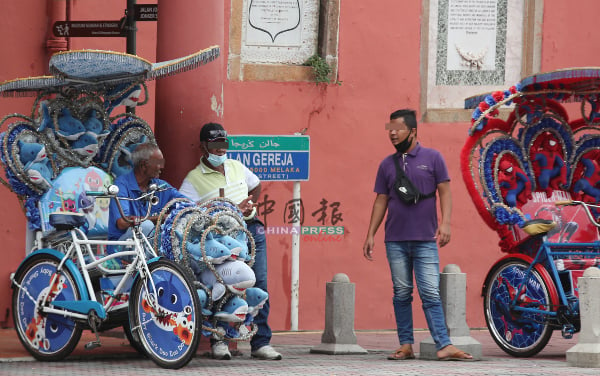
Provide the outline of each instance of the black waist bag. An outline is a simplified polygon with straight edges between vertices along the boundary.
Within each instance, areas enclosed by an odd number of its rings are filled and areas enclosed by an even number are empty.
[[[418,188],[412,183],[408,177],[400,167],[397,155],[393,155],[396,171],[396,180],[394,184],[394,190],[400,199],[402,201],[406,204],[415,204],[423,199],[434,197],[436,192],[434,191],[428,194],[422,194]]]

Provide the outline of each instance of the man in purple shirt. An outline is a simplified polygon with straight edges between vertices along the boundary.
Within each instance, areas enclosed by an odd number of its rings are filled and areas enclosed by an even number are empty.
[[[448,172],[443,158],[439,152],[433,149],[422,147],[417,141],[417,125],[415,111],[406,109],[393,112],[390,116],[390,122],[386,125],[391,143],[397,152],[385,158],[381,163],[378,170],[374,190],[376,194],[366,239],[363,248],[364,256],[368,261],[373,261],[374,236],[387,212],[385,228],[385,239],[386,253],[391,272],[394,292],[393,303],[400,346],[388,359],[395,360],[407,360],[415,358],[412,346],[414,342],[412,313],[413,273],[415,277],[429,329],[436,345],[437,355],[440,360],[472,360],[472,356],[451,344],[446,326],[444,314],[439,293],[439,259],[436,239],[441,248],[450,242],[450,219],[452,203]],[[394,192],[396,172],[394,157],[398,160],[400,167],[422,194],[435,193],[416,202],[406,203]],[[442,219],[438,225],[435,190],[439,195]]]

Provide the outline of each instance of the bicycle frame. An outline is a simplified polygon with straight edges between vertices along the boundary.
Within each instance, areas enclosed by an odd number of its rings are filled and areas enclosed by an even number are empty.
[[[575,317],[579,317],[579,307],[578,300],[573,296],[568,296],[559,275],[559,271],[554,261],[562,258],[577,259],[582,259],[600,256],[600,241],[589,243],[548,242],[545,234],[544,239],[534,258],[525,272],[525,277],[520,285],[515,286],[518,293],[513,298],[511,302],[511,309],[518,312],[525,312],[544,315],[550,318],[560,320],[559,314]],[[546,307],[549,309],[544,309],[520,306],[518,301],[521,296],[520,292],[524,290],[527,283],[534,268],[540,263],[549,273],[557,293],[559,302],[559,307]],[[596,227],[600,227],[600,225],[594,218],[590,210],[590,207],[600,208],[599,206],[579,201],[570,201],[566,202],[557,202],[556,205],[582,205],[589,219]],[[566,307],[566,311],[560,311],[560,307]],[[565,330],[563,327],[563,337]]]
[[[57,271],[63,269],[68,260],[75,259],[84,282],[85,286],[79,286],[80,291],[85,290],[91,302],[84,307],[79,307],[78,302],[53,302],[53,305],[61,304],[61,308],[49,307],[48,302],[50,295],[45,296],[41,301],[42,311],[47,314],[59,314],[73,319],[84,320],[90,320],[90,307],[95,310],[99,318],[104,320],[116,299],[124,290],[129,278],[134,278],[137,272],[138,278],[146,278],[150,273],[145,252],[147,252],[154,258],[158,257],[147,238],[142,232],[140,226],[142,221],[126,219],[129,223],[133,223],[131,239],[121,240],[99,240],[89,239],[83,231],[76,227],[69,230],[71,243],[69,247],[64,251],[64,256],[57,266]],[[96,293],[103,291],[94,289],[90,272],[94,268],[99,269],[103,275],[114,276],[122,276],[107,300],[103,303],[98,302]],[[92,250],[92,245],[103,246],[118,246],[132,248],[132,250],[119,251],[97,259]],[[102,266],[106,261],[125,257],[133,257],[133,261],[123,269],[113,270]],[[119,210],[122,216],[125,217],[119,201],[120,199],[133,200],[128,198],[102,194],[98,192],[89,192],[98,197],[107,197],[117,200]],[[157,296],[155,283],[150,280],[153,291],[149,296]],[[152,197],[156,190],[150,192],[134,200],[144,199],[148,196]],[[54,284],[59,276],[57,272],[50,280],[50,285]],[[151,202],[149,202],[145,218],[149,217]],[[148,302],[151,307],[155,306],[154,302]],[[88,263],[86,256],[93,260]],[[14,280],[12,282],[21,288]]]
[[[134,273],[138,272],[141,278],[145,278],[149,273],[145,251],[150,251],[153,257],[157,257],[149,242],[145,236],[137,228],[133,233],[133,238],[121,241],[89,240],[80,229],[76,228],[71,231],[72,243],[57,269],[59,270],[63,268],[64,262],[74,256],[76,257],[85,285],[90,300],[97,302],[96,291],[92,284],[92,280],[90,276],[90,270],[97,268],[107,275],[123,275],[108,300],[102,306],[104,313],[97,312],[103,316],[109,311],[117,296],[122,293],[127,282],[128,277],[134,277]],[[102,257],[91,262],[87,262],[82,247],[85,247],[86,255],[93,256],[91,245],[100,245],[105,246],[112,245],[116,246],[133,247],[134,250],[128,251],[121,251]],[[115,270],[107,269],[101,265],[108,260],[129,256],[134,257],[133,261],[123,269]],[[77,319],[87,319],[88,315],[79,314],[75,312],[61,310],[44,306],[43,311],[47,313],[59,313]],[[51,283],[54,283],[55,275]],[[47,296],[43,302],[46,303]]]

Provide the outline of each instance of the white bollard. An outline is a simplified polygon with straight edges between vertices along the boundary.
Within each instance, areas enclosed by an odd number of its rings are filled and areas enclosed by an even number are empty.
[[[595,368],[600,367],[600,319],[598,315],[600,311],[600,295],[597,294],[600,289],[600,269],[596,267],[592,267],[585,270],[584,275],[578,279],[581,328],[578,339],[578,344],[566,351],[566,358],[569,365],[579,367]]]
[[[470,354],[477,360],[481,359],[482,355],[482,347],[480,343],[470,336],[470,330],[466,322],[466,274],[461,272],[460,268],[454,264],[450,264],[445,267],[440,275],[440,295],[444,312],[448,334],[453,345]],[[420,348],[419,359],[437,360],[437,351],[433,338],[430,336],[420,343]]]
[[[318,353],[334,355],[367,354],[367,351],[357,344],[356,336],[354,330],[354,319],[355,287],[346,274],[340,273],[335,275],[331,282],[327,282],[326,287],[325,329],[322,335],[322,343],[310,349],[310,353]]]

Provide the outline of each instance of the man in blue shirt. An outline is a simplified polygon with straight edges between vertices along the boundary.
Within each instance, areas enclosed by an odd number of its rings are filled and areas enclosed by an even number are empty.
[[[158,203],[152,206],[150,217],[141,224],[143,233],[147,235],[151,233],[155,226],[158,216],[165,205],[173,199],[186,197],[165,181],[158,178],[164,167],[165,161],[162,153],[157,145],[150,143],[145,143],[136,147],[132,154],[132,159],[134,167],[132,171],[117,177],[113,183],[119,187],[118,197],[137,198],[148,192],[149,186],[154,183],[159,187],[159,191],[155,193]],[[122,218],[115,200],[111,200],[109,216],[109,225],[108,234],[109,240],[122,240],[131,236],[131,223]],[[142,200],[134,201],[122,200],[120,202],[125,216],[131,219],[137,219],[146,215],[149,202]]]

